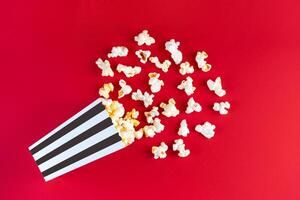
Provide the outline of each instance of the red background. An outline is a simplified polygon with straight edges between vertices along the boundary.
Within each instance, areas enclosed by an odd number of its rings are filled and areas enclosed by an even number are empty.
[[[0,191],[1,199],[181,199],[228,199],[232,200],[261,199],[300,199],[299,185],[300,173],[299,127],[300,75],[299,4],[294,1],[242,1],[238,0],[220,1],[160,1],[56,0],[28,1],[12,0],[2,2],[1,9],[0,53],[1,59],[1,157],[1,176]],[[194,54],[196,50],[205,50],[209,55],[208,62],[213,65],[212,71],[206,74],[199,71],[192,75],[198,88],[193,97],[203,105],[203,112],[192,115],[183,114],[171,119],[161,118],[167,130],[152,139],[143,139],[125,149],[72,172],[51,182],[45,183],[28,150],[28,146],[74,114],[97,97],[98,88],[104,81],[94,63],[99,56],[103,58],[113,45],[124,45],[129,47],[131,53],[138,48],[133,41],[133,36],[146,27],[157,40],[156,46],[151,48],[154,54],[163,51],[164,41],[174,38],[180,41],[185,60],[189,60],[194,64]],[[151,146],[165,141],[170,145],[174,139],[178,138],[176,133],[179,122],[182,118],[187,118],[191,131],[197,123],[203,123],[206,119],[217,125],[214,139],[208,140],[193,131],[185,141],[191,152],[190,158],[179,159],[174,152],[169,151],[167,160],[153,160],[150,152]],[[178,102],[178,107],[183,111],[187,97],[175,87],[183,78],[176,72],[179,68],[173,65],[169,74],[161,74],[166,85],[155,101],[155,105],[173,96]],[[205,80],[218,76],[222,77],[224,87],[228,93],[222,100],[229,100],[233,106],[228,116],[221,116],[211,110],[213,102],[221,100],[206,89]],[[132,86],[146,89],[146,72],[157,71],[153,66],[145,65],[144,73],[128,81]],[[112,61],[127,64],[140,64],[132,53],[130,57]],[[163,58],[168,58],[169,54],[165,52],[159,54]],[[142,107],[136,101],[132,106]],[[124,98],[123,102],[128,102],[129,98]]]

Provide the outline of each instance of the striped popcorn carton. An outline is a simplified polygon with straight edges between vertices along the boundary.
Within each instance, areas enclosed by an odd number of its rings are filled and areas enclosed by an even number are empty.
[[[100,99],[97,99],[89,105],[62,124],[46,135],[29,147],[29,149],[45,180],[48,181],[85,165],[121,149],[126,147],[114,126],[110,117],[102,104]]]

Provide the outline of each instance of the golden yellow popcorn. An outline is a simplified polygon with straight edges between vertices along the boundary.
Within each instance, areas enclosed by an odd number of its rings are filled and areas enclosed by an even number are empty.
[[[99,90],[99,95],[102,96],[107,99],[109,98],[109,93],[113,91],[114,89],[114,87],[112,83],[105,83]]]

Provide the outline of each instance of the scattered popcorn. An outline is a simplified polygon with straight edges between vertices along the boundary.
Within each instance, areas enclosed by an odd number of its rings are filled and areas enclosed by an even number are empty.
[[[180,71],[179,69],[180,74],[184,75],[186,74],[190,74],[194,72],[194,67],[190,65],[190,63],[186,61],[186,62],[180,64]]]
[[[224,96],[226,93],[227,92],[223,89],[222,88],[221,78],[219,77],[217,77],[215,81],[212,81],[210,78],[207,82],[207,85],[209,89],[210,90],[216,92],[214,93],[220,97]]]
[[[115,121],[115,126],[120,136],[121,137],[124,144],[128,145],[134,142],[135,138],[135,130],[134,126],[131,122],[130,120],[126,120],[122,118],[120,118]]]
[[[195,102],[194,98],[192,96],[188,101],[186,111],[184,111],[188,114],[189,114],[195,111],[196,112],[200,112],[202,109],[201,105],[199,103]]]
[[[141,139],[142,138],[144,133],[142,128],[141,128],[137,131],[135,131],[134,135],[135,133],[135,139]]]
[[[122,64],[118,64],[117,66],[117,70],[120,74],[122,71],[125,75],[125,76],[129,78],[130,77],[132,77],[140,73],[141,71],[141,67],[137,66],[133,67],[124,65]]]
[[[170,39],[172,40],[166,42],[165,45],[165,49],[171,53],[171,56],[173,60],[175,63],[176,64],[180,64],[182,60],[182,53],[178,48],[180,44],[180,42],[176,42],[174,39]]]
[[[215,125],[214,125],[209,122],[206,122],[202,125],[197,125],[195,128],[196,131],[200,133],[204,136],[209,139],[213,137],[215,133],[214,131],[215,127]]]
[[[184,144],[182,139],[178,139],[174,141],[173,147],[173,151],[178,151],[178,156],[181,157],[186,157],[190,154],[190,150],[189,149],[185,149],[185,144]]]
[[[205,51],[199,52],[201,51],[198,51],[195,59],[199,68],[202,69],[203,72],[207,72],[210,71],[211,67],[211,65],[209,64],[207,64],[206,60],[205,60],[208,56],[206,52]]]
[[[218,103],[219,102],[214,103],[213,109],[214,111],[218,111],[221,115],[225,115],[228,114],[228,109],[230,108],[230,104],[227,100],[226,102],[222,102]]]
[[[178,89],[182,90],[186,91],[185,92],[188,96],[194,93],[194,92],[196,88],[197,87],[194,87],[192,83],[193,83],[193,79],[192,78],[188,76],[186,79],[187,80],[183,80],[180,85],[177,86]]]
[[[187,121],[185,119],[181,121],[179,130],[178,131],[178,135],[186,137],[190,132],[187,125]]]
[[[156,67],[160,69],[162,69],[163,72],[168,72],[169,66],[170,68],[171,62],[169,60],[165,60],[162,64],[159,60],[158,57],[150,57],[149,60],[151,63],[155,64]]]
[[[133,125],[135,127],[139,125],[140,123],[137,119],[139,115],[139,112],[135,109],[133,108],[132,110],[126,113],[124,118],[125,120],[129,120]]]
[[[156,93],[160,91],[162,86],[164,85],[164,82],[163,81],[159,79],[160,75],[161,74],[157,73],[153,72],[154,73],[150,73],[148,74],[149,78],[148,85],[149,83],[150,87],[152,93]]]
[[[147,125],[143,127],[143,130],[146,137],[150,137],[151,138],[155,136],[156,134],[156,127],[155,129],[154,125]]]
[[[152,124],[153,122],[153,118],[159,116],[158,107],[152,107],[152,109],[148,112],[144,112],[145,118],[146,116],[147,123]]]
[[[136,51],[135,53],[140,60],[141,63],[145,64],[147,61],[151,54],[152,53],[148,50],[146,51],[140,50]]]
[[[102,96],[107,99],[109,98],[109,93],[113,91],[114,89],[114,87],[112,83],[106,83],[99,89],[99,93],[101,97]]]
[[[121,98],[125,96],[126,95],[130,94],[132,90],[131,86],[127,85],[125,81],[122,79],[119,81],[119,84],[121,88],[118,92],[118,98]]]
[[[136,36],[135,35],[134,39],[137,43],[140,46],[144,44],[148,45],[146,46],[150,46],[150,45],[155,43],[155,39],[149,35],[148,30],[144,30]]]
[[[165,126],[162,124],[161,125],[161,120],[159,118],[155,118],[153,124],[153,125],[155,128],[155,132],[158,133],[162,132],[163,131]]]
[[[110,99],[105,99],[107,100],[101,99],[102,104],[105,106],[106,110],[114,123],[117,119],[118,119],[122,117],[125,113],[125,110],[122,104],[117,101],[113,101]]]
[[[152,149],[152,153],[154,154],[154,158],[156,159],[161,158],[159,159],[163,159],[167,157],[166,151],[168,150],[168,146],[163,142],[161,142],[160,146],[156,147],[158,146],[153,146]]]
[[[122,46],[116,46],[118,47],[113,47],[110,53],[107,54],[108,58],[120,57],[124,57],[128,55],[128,49],[126,47]]]
[[[179,110],[177,109],[175,105],[176,103],[174,99],[172,98],[168,100],[168,104],[162,103],[160,105],[161,108],[165,110],[161,113],[167,117],[174,117],[178,115],[179,114]]]
[[[144,105],[146,108],[152,104],[153,102],[154,95],[152,94],[147,93],[149,92],[144,92],[144,95],[141,91],[141,90],[138,89],[137,91],[132,93],[132,96],[131,96],[133,100],[138,101],[143,101]]]
[[[104,76],[108,76],[112,77],[114,76],[114,72],[112,70],[110,66],[110,64],[108,60],[102,61],[101,57],[100,59],[99,57],[96,62],[96,64],[98,67],[99,68],[102,70],[102,74],[100,75]]]

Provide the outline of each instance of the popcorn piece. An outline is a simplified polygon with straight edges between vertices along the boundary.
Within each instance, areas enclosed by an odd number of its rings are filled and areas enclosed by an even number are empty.
[[[124,118],[125,120],[129,120],[134,126],[135,127],[139,125],[140,123],[137,119],[139,115],[139,112],[135,109],[134,108],[129,112],[127,112]]]
[[[149,124],[153,123],[153,118],[157,116],[159,116],[158,107],[152,107],[152,109],[148,112],[144,112],[145,118],[146,116],[147,123],[151,123]]]
[[[226,93],[227,92],[223,89],[222,88],[221,78],[219,77],[217,77],[215,81],[212,81],[210,78],[207,82],[207,85],[209,89],[210,90],[216,92],[214,93],[220,97],[224,96]]]
[[[163,142],[161,142],[160,146],[156,147],[158,146],[153,146],[152,149],[152,153],[154,154],[154,158],[156,159],[161,158],[159,159],[163,159],[167,157],[166,151],[168,150],[168,146]]]
[[[141,72],[141,67],[137,66],[133,67],[124,65],[122,64],[118,64],[117,66],[117,70],[120,74],[122,71],[125,75],[125,76],[129,78],[130,77],[132,77]]]
[[[122,118],[120,118],[115,121],[115,126],[120,136],[121,137],[124,144],[128,145],[134,142],[135,138],[135,129],[133,124],[130,120],[126,120]]]
[[[112,83],[105,83],[99,90],[99,95],[102,96],[107,99],[109,98],[109,93],[113,91],[114,89],[114,87]]]
[[[100,75],[104,76],[108,76],[112,77],[114,76],[114,72],[112,70],[110,66],[110,64],[108,60],[102,61],[101,57],[100,59],[99,57],[96,62],[96,65],[102,70],[102,74]]]
[[[178,131],[178,135],[186,137],[190,132],[187,125],[187,121],[185,119],[181,121],[179,130]]]
[[[184,144],[182,139],[178,139],[174,141],[173,147],[173,151],[178,151],[178,156],[181,157],[186,157],[190,154],[190,150],[189,149],[185,149],[185,144]]]
[[[146,137],[150,137],[151,138],[155,136],[156,134],[156,127],[155,129],[154,125],[147,125],[143,127],[143,130]]]
[[[180,66],[180,71],[179,69],[180,74],[184,75],[186,74],[190,74],[194,72],[194,67],[189,64],[191,63],[187,62],[183,62],[185,63],[181,63]]]
[[[127,56],[128,54],[128,48],[127,48],[123,46],[116,46],[118,47],[113,47],[110,53],[107,54],[108,58],[123,57]]]
[[[147,93],[149,92],[144,92],[144,95],[141,91],[141,90],[138,89],[137,91],[132,93],[132,96],[131,96],[133,100],[138,101],[143,101],[144,105],[146,108],[152,104],[153,103],[153,99],[154,95],[152,94]]]
[[[135,133],[135,139],[141,139],[142,138],[144,133],[142,128],[141,128],[137,131],[135,131],[134,135]]]
[[[165,110],[161,113],[167,117],[174,117],[178,115],[179,114],[179,110],[177,109],[175,105],[176,103],[174,99],[172,97],[170,100],[169,98],[168,104],[162,103],[161,102],[160,107],[164,109]]]
[[[211,65],[209,64],[207,64],[206,60],[205,60],[208,56],[206,52],[205,51],[199,52],[201,51],[198,51],[195,59],[199,68],[202,69],[203,72],[207,72],[210,71],[211,67]]]
[[[182,53],[178,48],[180,44],[180,42],[176,42],[174,39],[170,39],[172,40],[166,42],[165,45],[165,49],[171,53],[171,56],[173,60],[175,63],[176,64],[180,64],[182,61]]]
[[[162,124],[161,125],[161,120],[159,118],[155,118],[153,124],[153,125],[155,128],[155,132],[158,133],[162,132],[163,131],[165,126]]]
[[[140,50],[136,51],[135,53],[140,60],[141,63],[145,64],[147,61],[151,54],[152,53],[148,50],[146,51]]]
[[[158,57],[150,57],[149,60],[151,63],[155,64],[156,67],[160,69],[162,69],[163,72],[168,72],[169,66],[170,68],[171,62],[169,60],[165,60],[162,64],[159,60]]]
[[[149,35],[148,30],[144,30],[136,36],[135,35],[134,39],[137,43],[140,46],[144,44],[148,45],[146,46],[150,46],[150,45],[155,43],[155,39]]]
[[[131,86],[127,85],[125,81],[122,79],[119,81],[119,84],[121,88],[118,92],[118,98],[121,98],[125,96],[126,95],[130,94],[132,90]]]
[[[214,103],[213,109],[214,111],[218,111],[221,115],[225,115],[228,114],[228,109],[230,108],[230,104],[227,100],[226,102],[222,102],[218,103],[219,102]]]
[[[192,96],[188,101],[186,111],[184,111],[188,114],[189,114],[195,111],[196,112],[200,112],[202,109],[201,105],[199,103],[195,102],[194,98]]]
[[[153,72],[154,73],[149,73],[148,75],[150,79],[149,79],[148,83],[150,86],[151,91],[152,93],[156,93],[160,91],[162,86],[164,85],[164,82],[163,81],[159,79],[160,75],[161,74],[157,73]]]
[[[215,133],[214,130],[216,128],[215,125],[214,125],[209,122],[206,122],[202,125],[197,125],[195,128],[196,131],[200,133],[204,136],[209,139],[213,137]]]
[[[106,109],[106,110],[114,123],[115,121],[123,116],[125,112],[125,110],[122,104],[117,101],[112,101],[111,99],[107,99],[105,100],[101,99],[101,101],[105,107]]]
[[[192,83],[193,83],[193,79],[192,78],[188,76],[186,79],[187,80],[183,80],[180,85],[177,86],[178,89],[182,90],[186,91],[185,92],[188,96],[194,93],[194,92],[196,88],[197,87],[194,87]]]

